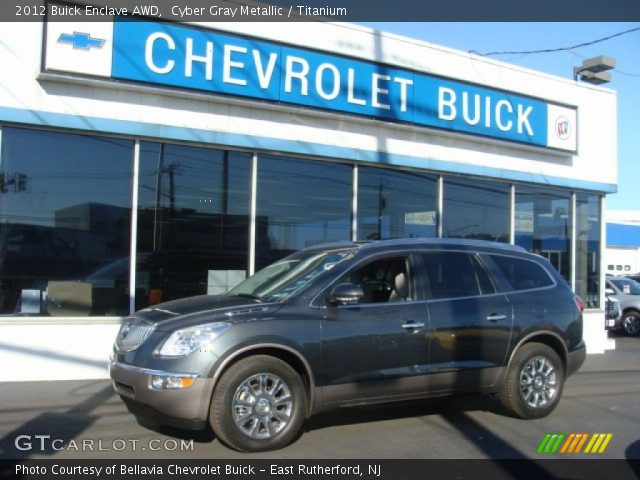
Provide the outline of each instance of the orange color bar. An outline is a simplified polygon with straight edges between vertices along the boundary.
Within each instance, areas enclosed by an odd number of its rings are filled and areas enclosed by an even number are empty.
[[[560,453],[564,454],[567,450],[569,447],[570,443],[574,440],[575,436],[575,433],[571,433],[563,445],[560,451]]]
[[[575,453],[580,453],[584,444],[586,441],[589,435],[588,433],[584,433],[580,435],[582,435],[582,438],[579,444],[577,445]]]

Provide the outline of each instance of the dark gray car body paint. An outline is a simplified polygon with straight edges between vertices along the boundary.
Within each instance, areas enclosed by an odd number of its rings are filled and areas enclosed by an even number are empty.
[[[206,380],[196,391],[170,392],[177,399],[184,397],[184,410],[178,417],[197,421],[185,427],[204,426],[212,393],[222,369],[238,356],[254,349],[275,348],[297,356],[310,379],[311,406],[308,413],[314,413],[330,406],[379,402],[465,391],[493,392],[498,389],[515,348],[523,340],[546,334],[561,340],[565,364],[570,356],[576,370],[584,358],[584,344],[582,340],[582,318],[568,286],[547,260],[521,250],[479,241],[436,240],[414,241],[404,240],[356,244],[350,242],[318,247],[314,250],[351,249],[356,255],[319,276],[303,294],[281,303],[266,304],[246,297],[202,296],[173,301],[137,312],[133,317],[155,323],[157,328],[140,347],[131,352],[120,352],[115,346],[112,358],[112,378],[119,383],[118,364],[164,371],[193,373]],[[325,293],[345,272],[366,261],[385,255],[408,255],[441,250],[460,251],[481,255],[496,254],[528,259],[541,265],[555,281],[552,287],[515,292],[489,260],[484,265],[501,291],[493,295],[452,300],[426,300],[419,279],[414,287],[420,291],[415,301],[392,304],[376,304],[349,306],[330,306],[324,300]],[[233,325],[216,339],[209,350],[175,358],[160,357],[154,353],[174,330],[219,320]],[[128,402],[142,402],[155,409],[153,416],[163,422],[162,402],[149,401],[153,395],[162,396],[164,391],[145,391],[143,395],[128,395]],[[425,323],[424,327],[406,329],[401,326],[411,321]],[[486,318],[496,313],[506,316],[494,324]],[[176,409],[170,409],[168,423],[176,424]],[[445,337],[454,335],[456,341],[447,343]]]

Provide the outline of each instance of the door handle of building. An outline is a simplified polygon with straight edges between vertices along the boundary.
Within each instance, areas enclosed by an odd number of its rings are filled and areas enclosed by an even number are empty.
[[[404,324],[403,323],[402,328],[410,330],[415,329],[422,328],[426,325],[424,323],[418,322],[409,322],[411,323]]]
[[[492,314],[488,316],[487,315],[486,320],[493,322],[495,322],[500,320],[504,320],[508,317],[505,315]]]

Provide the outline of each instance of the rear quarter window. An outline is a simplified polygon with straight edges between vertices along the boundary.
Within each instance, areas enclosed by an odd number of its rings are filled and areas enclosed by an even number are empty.
[[[495,289],[488,275],[478,263],[474,256],[467,253],[443,251],[423,254],[426,277],[426,282],[429,298],[434,299],[469,297],[485,294],[495,293]]]
[[[499,255],[490,255],[491,258],[506,278],[510,283],[514,290],[525,290],[548,287],[553,285],[554,281],[546,270],[536,262],[517,258]]]

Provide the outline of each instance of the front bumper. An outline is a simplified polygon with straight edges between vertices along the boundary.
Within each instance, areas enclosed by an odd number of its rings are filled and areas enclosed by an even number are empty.
[[[567,360],[567,371],[566,375],[567,377],[571,375],[577,371],[581,367],[585,360],[586,356],[586,345],[582,342],[581,346],[572,351],[568,353]]]
[[[110,375],[113,381],[114,389],[121,397],[131,413],[157,423],[194,430],[205,428],[208,418],[209,407],[212,393],[213,380],[209,378],[202,378],[194,374],[158,371],[138,367],[113,361],[110,365]],[[193,384],[189,388],[160,390],[152,388],[151,381],[153,376],[190,376],[194,378]]]

